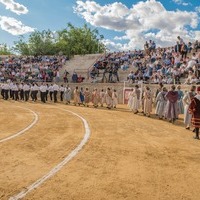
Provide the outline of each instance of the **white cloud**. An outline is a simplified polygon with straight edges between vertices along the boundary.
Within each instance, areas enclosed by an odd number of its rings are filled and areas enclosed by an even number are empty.
[[[33,28],[28,26],[25,26],[22,22],[10,17],[2,16],[0,16],[0,28],[3,30],[8,32],[13,35],[20,35],[32,32],[36,29]]]
[[[199,13],[200,13],[200,6],[199,6],[195,8],[195,11]]]
[[[130,39],[126,36],[128,35],[125,35],[121,37],[116,36],[115,35],[114,40],[128,40]]]
[[[109,29],[111,28],[115,30],[120,31],[125,30],[127,26],[131,25],[127,19],[126,24],[124,24],[124,17],[125,17],[129,14],[129,10],[126,6],[119,2],[117,2],[103,6],[103,7],[93,1],[87,1],[85,2],[81,1],[77,1],[77,7],[74,8],[75,12],[81,15],[85,20],[93,25],[98,26],[105,26],[103,27]]]
[[[186,2],[182,0],[173,0],[173,2],[179,5],[188,6],[189,5],[193,5],[190,3]]]
[[[122,50],[120,51],[126,50],[126,49],[125,45],[123,45],[120,43],[116,43],[108,39],[104,39],[103,42],[104,44],[107,48],[107,50],[117,51]]]
[[[126,6],[121,3],[116,2],[112,4],[109,4],[102,6],[94,1],[82,1],[78,0],[74,11],[92,25],[98,27],[107,28],[105,29],[114,30],[120,32],[124,32],[124,36],[120,37],[115,37],[116,40],[129,39],[129,43],[120,46],[119,43],[114,44],[121,49],[128,48],[126,49],[137,48],[143,48],[143,43],[147,40],[151,39],[155,41],[158,46],[165,46],[174,45],[178,35],[180,35],[184,40],[188,40],[192,39],[191,34],[191,29],[195,30],[198,26],[199,20],[197,12],[179,11],[181,10],[171,11],[167,11],[163,5],[159,1],[153,0],[141,1],[136,4],[133,4],[131,8],[127,8]],[[111,40],[106,43],[114,46]],[[190,31],[184,27],[189,27]]]
[[[200,31],[195,31],[191,33],[194,39],[195,40],[199,40],[200,38]]]
[[[6,6],[6,10],[7,9],[17,14],[17,15],[24,14],[28,13],[28,10],[25,6],[18,3],[12,0],[0,0],[0,3],[4,4]]]

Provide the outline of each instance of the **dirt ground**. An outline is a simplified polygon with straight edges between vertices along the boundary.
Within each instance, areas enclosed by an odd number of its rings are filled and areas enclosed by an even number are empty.
[[[32,200],[55,200],[59,199],[64,200],[175,200],[200,200],[199,188],[200,182],[200,175],[199,171],[200,163],[200,141],[194,140],[192,131],[185,130],[182,123],[182,119],[178,120],[175,125],[165,121],[159,120],[154,117],[149,118],[145,117],[140,114],[136,115],[129,111],[126,106],[120,104],[116,110],[106,110],[106,108],[98,108],[98,109],[59,104],[24,103],[11,101],[7,102],[0,100],[0,140],[8,136],[15,134],[29,125],[34,119],[33,115],[27,108],[38,114],[39,120],[33,127],[18,137],[11,139],[0,144],[0,200],[6,200],[18,193],[50,171],[55,166],[59,163],[80,143],[84,136],[85,130],[81,119],[61,109],[64,109],[75,112],[85,118],[89,124],[91,131],[91,136],[88,142],[75,158],[74,158],[56,174],[35,190],[27,194],[23,199]]]

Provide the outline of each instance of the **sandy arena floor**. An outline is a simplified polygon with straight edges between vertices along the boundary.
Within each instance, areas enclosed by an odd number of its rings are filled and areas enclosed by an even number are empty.
[[[79,144],[82,140],[85,134],[85,130],[83,122],[80,118],[65,110],[69,110],[82,116],[88,123],[91,131],[91,135],[87,143],[72,160],[67,163],[61,170],[37,188],[28,193],[23,199],[36,200],[124,200],[200,200],[199,188],[200,182],[200,175],[199,171],[200,163],[200,141],[194,140],[192,131],[185,130],[180,119],[175,125],[156,119],[144,117],[140,114],[136,115],[129,111],[126,106],[121,105],[115,110],[107,110],[103,108],[94,109],[94,108],[77,107],[69,105],[59,104],[24,103],[11,101],[7,102],[0,99],[0,200],[6,200],[14,196],[24,190],[33,183],[45,175],[71,153]],[[33,112],[37,115],[38,119],[36,123],[24,133],[17,137],[1,142],[4,139],[19,132],[27,127],[34,121],[36,117]]]

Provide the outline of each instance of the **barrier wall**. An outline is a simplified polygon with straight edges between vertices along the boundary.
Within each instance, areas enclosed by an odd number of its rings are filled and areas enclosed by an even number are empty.
[[[96,88],[100,91],[102,89],[106,90],[108,87],[112,89],[116,89],[118,93],[119,98],[119,102],[120,104],[127,103],[127,95],[130,90],[130,89],[134,87],[134,84],[115,83],[114,83],[70,83],[68,84],[72,90],[73,91],[77,85],[78,86],[80,90],[81,87],[85,88],[89,88],[90,92],[91,91]],[[190,90],[191,86],[192,85],[181,85],[182,91],[184,92]],[[150,84],[152,85],[148,85],[154,93],[155,93],[159,85],[155,84]],[[166,85],[164,86],[168,89],[170,89],[171,85]],[[125,94],[124,91],[124,87],[125,89]],[[145,85],[144,83],[143,88]],[[125,99],[123,98],[126,97]]]

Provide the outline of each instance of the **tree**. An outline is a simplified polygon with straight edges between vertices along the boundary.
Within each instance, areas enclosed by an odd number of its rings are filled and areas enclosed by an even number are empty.
[[[36,31],[31,34],[29,38],[29,48],[31,52],[32,55],[52,55],[56,54],[55,50],[54,49],[55,46],[53,33],[49,30],[43,30],[42,32]]]
[[[15,42],[14,43],[15,47],[14,45],[13,50],[17,52],[22,55],[31,55],[31,54],[28,43],[23,40],[25,40],[23,36],[20,36],[19,41]]]
[[[36,31],[30,34],[27,43],[22,35],[19,40],[20,41],[15,42],[15,46],[14,50],[23,55],[57,55],[61,53],[70,57],[76,54],[82,55],[86,54],[99,53],[103,52],[105,48],[102,42],[103,36],[99,34],[98,29],[91,30],[86,24],[82,27],[77,28],[70,23],[68,23],[66,28],[62,30],[56,32],[57,37],[51,30]]]
[[[8,48],[6,44],[0,44],[0,55],[11,55],[12,53],[10,49]]]
[[[102,42],[103,37],[104,38],[101,34],[100,36],[99,33],[97,29],[91,30],[85,23],[84,26],[79,28],[75,27],[70,23],[68,23],[67,26],[67,28],[57,32],[59,37],[58,40],[60,44],[64,44],[63,47],[65,48],[66,52],[69,56],[77,54],[82,55],[87,54],[98,53],[96,52],[101,53],[103,52],[105,47],[104,46]]]

